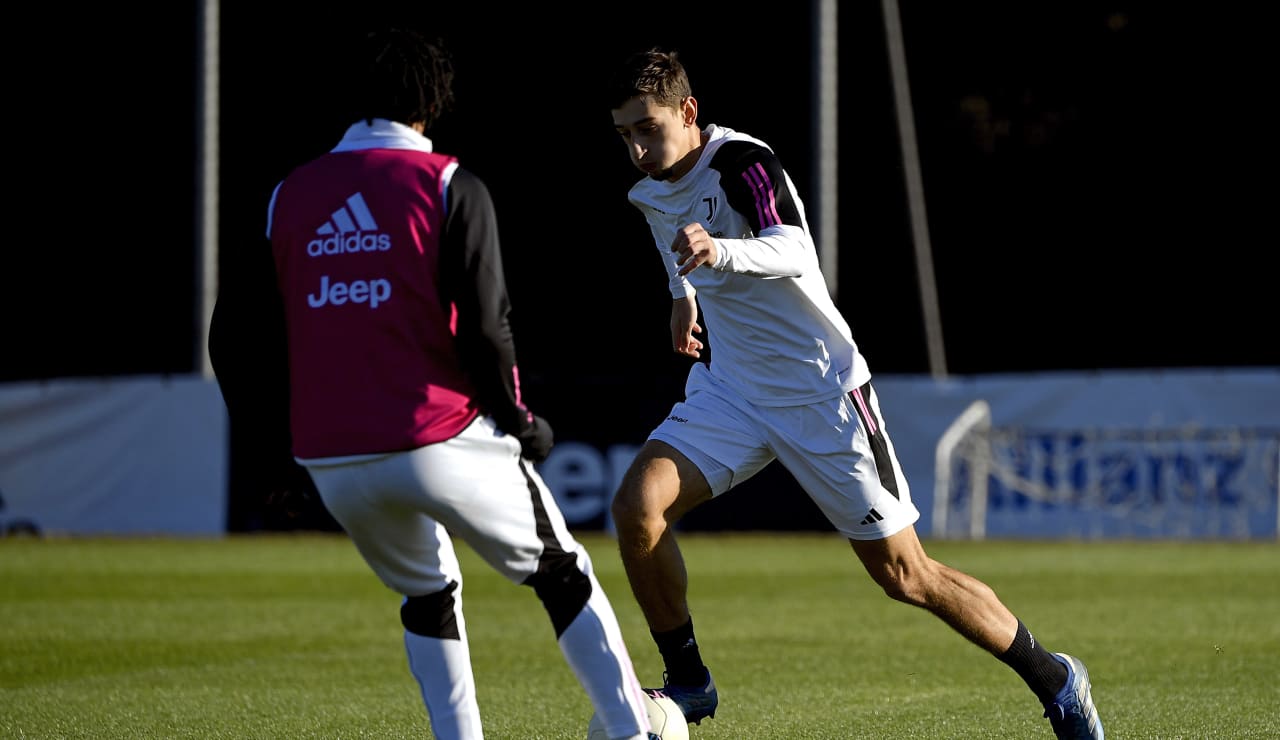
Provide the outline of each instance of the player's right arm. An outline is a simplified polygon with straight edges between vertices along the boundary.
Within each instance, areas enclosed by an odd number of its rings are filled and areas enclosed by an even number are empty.
[[[220,266],[217,295],[209,326],[208,349],[212,369],[238,440],[244,440],[244,465],[250,485],[268,497],[289,491],[306,492],[305,472],[293,461],[289,423],[289,380],[284,308],[269,240],[229,241]]]
[[[692,335],[702,333],[702,329],[698,323],[698,309],[696,300],[692,295],[682,298],[677,298],[673,300],[670,324],[673,349],[676,353],[698,359],[704,343]]]

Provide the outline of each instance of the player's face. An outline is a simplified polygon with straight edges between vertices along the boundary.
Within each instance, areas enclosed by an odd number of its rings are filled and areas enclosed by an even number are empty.
[[[661,106],[648,96],[631,98],[621,107],[612,111],[615,128],[627,147],[631,160],[636,167],[655,180],[677,179],[686,172],[693,163],[688,156],[700,143],[700,133],[696,125],[696,103],[693,98],[685,98],[677,108]]]

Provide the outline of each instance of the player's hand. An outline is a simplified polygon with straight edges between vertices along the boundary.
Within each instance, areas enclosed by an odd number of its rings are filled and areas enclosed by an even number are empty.
[[[670,325],[674,352],[696,359],[700,358],[700,352],[705,345],[692,334],[701,334],[703,330],[698,323],[698,309],[695,297],[674,299],[672,309]]]
[[[283,514],[288,519],[302,519],[324,508],[307,469],[292,462],[281,466],[268,483],[265,498],[265,502],[269,510]]]
[[[549,423],[541,417],[533,415],[531,424],[519,437],[522,450],[522,456],[536,463],[541,463],[548,457],[554,443],[554,436],[553,431]]]
[[[703,264],[712,265],[716,262],[718,255],[716,243],[700,223],[694,222],[680,229],[673,240],[671,247],[671,251],[677,254],[678,275],[684,276]]]

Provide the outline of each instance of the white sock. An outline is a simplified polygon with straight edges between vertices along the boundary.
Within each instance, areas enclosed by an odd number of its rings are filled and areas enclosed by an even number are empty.
[[[419,684],[423,700],[427,708],[433,733],[438,740],[482,740],[483,734],[466,634],[459,614],[458,624],[462,640],[426,637],[405,631],[405,644],[410,671]]]
[[[613,610],[607,596],[591,571],[589,561],[583,567],[591,581],[592,594],[583,609],[559,638],[559,645],[568,664],[587,694],[611,738],[645,738],[650,726],[640,683],[636,675]]]

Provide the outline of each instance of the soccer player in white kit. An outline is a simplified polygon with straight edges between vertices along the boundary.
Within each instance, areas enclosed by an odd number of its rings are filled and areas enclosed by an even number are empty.
[[[723,126],[698,124],[698,104],[678,55],[655,48],[630,56],[616,72],[608,91],[613,121],[633,164],[645,174],[627,195],[645,217],[667,273],[673,302],[670,322],[673,350],[696,359],[702,355],[700,309],[712,337],[711,361],[692,364],[683,401],[652,431],[621,483],[611,508],[630,585],[665,664],[663,688],[646,690],[671,696],[694,724],[715,714],[720,694],[699,652],[687,598],[687,572],[672,527],[686,512],[753,476],[773,460],[781,462],[847,540],[869,574],[891,598],[926,609],[1013,668],[1036,694],[1058,738],[1103,738],[1103,729],[1092,701],[1088,674],[1078,658],[1045,650],[986,584],[928,557],[913,528],[919,516],[889,438],[867,364],[826,288],[798,194],[775,153],[764,142]]]
[[[268,212],[269,248],[249,273],[225,275],[211,327],[210,355],[231,416],[244,420],[256,412],[249,389],[270,374],[269,359],[249,353],[240,341],[258,324],[279,320],[287,345],[287,393],[292,456],[305,467],[323,502],[379,580],[404,597],[399,612],[410,671],[418,682],[434,736],[443,740],[480,740],[483,734],[462,606],[463,578],[452,540],[457,536],[511,582],[531,587],[545,608],[563,656],[612,738],[646,739],[650,728],[643,695],[613,610],[586,551],[571,533],[533,463],[544,460],[552,444],[551,428],[522,403],[495,215],[487,187],[449,155],[436,152],[425,131],[452,103],[453,65],[443,47],[407,30],[370,33],[352,68],[353,123],[333,150],[294,169],[275,189]]]

